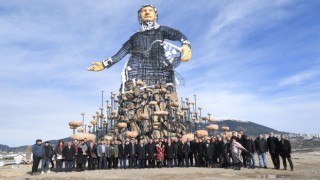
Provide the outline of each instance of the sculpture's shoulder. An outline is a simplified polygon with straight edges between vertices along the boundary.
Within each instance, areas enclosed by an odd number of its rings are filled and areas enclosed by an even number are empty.
[[[173,28],[168,26],[160,26],[158,29],[161,31],[168,31],[177,30]]]

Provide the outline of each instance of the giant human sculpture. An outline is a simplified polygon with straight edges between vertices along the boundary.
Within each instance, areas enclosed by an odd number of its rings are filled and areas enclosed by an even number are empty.
[[[158,15],[156,8],[148,4],[141,7],[138,12],[138,19],[141,26],[138,32],[132,35],[129,40],[125,42],[120,50],[114,55],[101,62],[92,62],[92,66],[86,69],[97,72],[110,67],[121,60],[128,54],[130,54],[129,59],[125,65],[122,75],[122,81],[119,99],[119,107],[118,116],[112,121],[114,124],[124,122],[128,123],[128,129],[123,128],[124,131],[138,131],[140,136],[170,136],[170,133],[181,134],[186,126],[179,120],[178,115],[181,110],[179,107],[178,98],[176,92],[176,79],[174,69],[182,62],[190,61],[191,55],[191,46],[186,36],[179,31],[166,26],[162,26],[157,23]],[[164,40],[181,41],[181,48],[174,46]],[[153,135],[155,130],[159,131],[157,132]],[[120,129],[119,133],[123,132]]]

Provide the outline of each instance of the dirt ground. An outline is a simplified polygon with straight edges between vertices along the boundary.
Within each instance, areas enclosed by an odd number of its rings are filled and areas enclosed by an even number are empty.
[[[101,170],[78,172],[73,172],[67,173],[63,172],[59,173],[52,172],[51,174],[46,174],[34,176],[30,175],[31,165],[19,165],[0,167],[0,179],[66,179],[70,180],[77,179],[150,179],[195,179],[199,180],[214,179],[320,179],[320,152],[310,152],[301,154],[297,153],[292,154],[293,163],[295,167],[294,171],[275,170],[271,169],[272,163],[269,155],[267,155],[268,165],[269,169],[250,169],[242,168],[241,171],[236,171],[231,169],[213,168],[198,168],[194,167],[186,168],[173,168],[139,169],[115,170]],[[257,155],[255,156],[256,164],[258,161]],[[282,162],[281,167],[282,169]]]

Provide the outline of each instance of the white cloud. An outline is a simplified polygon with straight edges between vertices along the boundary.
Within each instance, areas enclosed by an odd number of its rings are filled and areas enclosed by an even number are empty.
[[[310,71],[305,71],[291,76],[284,79],[279,82],[279,86],[285,86],[296,85],[300,85],[304,83],[306,81],[314,78],[319,75],[319,71],[315,70],[308,70]]]

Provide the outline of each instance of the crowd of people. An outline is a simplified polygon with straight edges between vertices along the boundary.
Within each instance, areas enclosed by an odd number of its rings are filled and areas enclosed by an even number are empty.
[[[47,142],[42,143],[42,140],[38,139],[32,147],[33,159],[32,174],[35,175],[46,173],[50,173],[53,168],[55,172],[70,172],[74,170],[78,171],[102,169],[163,168],[184,167],[231,168],[239,171],[241,167],[254,169],[257,167],[262,168],[267,168],[266,155],[268,151],[273,163],[274,169],[280,169],[280,155],[283,161],[283,169],[287,171],[287,159],[293,172],[294,168],[291,158],[291,145],[289,139],[288,141],[283,133],[279,139],[271,132],[266,140],[261,133],[254,141],[252,137],[245,135],[243,131],[239,132],[233,132],[231,137],[214,136],[207,138],[196,138],[193,140],[173,137],[160,139],[150,139],[146,141],[143,139],[127,139],[120,141],[100,139],[99,142],[83,140],[64,143],[61,139],[54,147]],[[260,165],[256,166],[255,154],[257,154]],[[40,173],[38,169],[41,160],[41,168]]]

